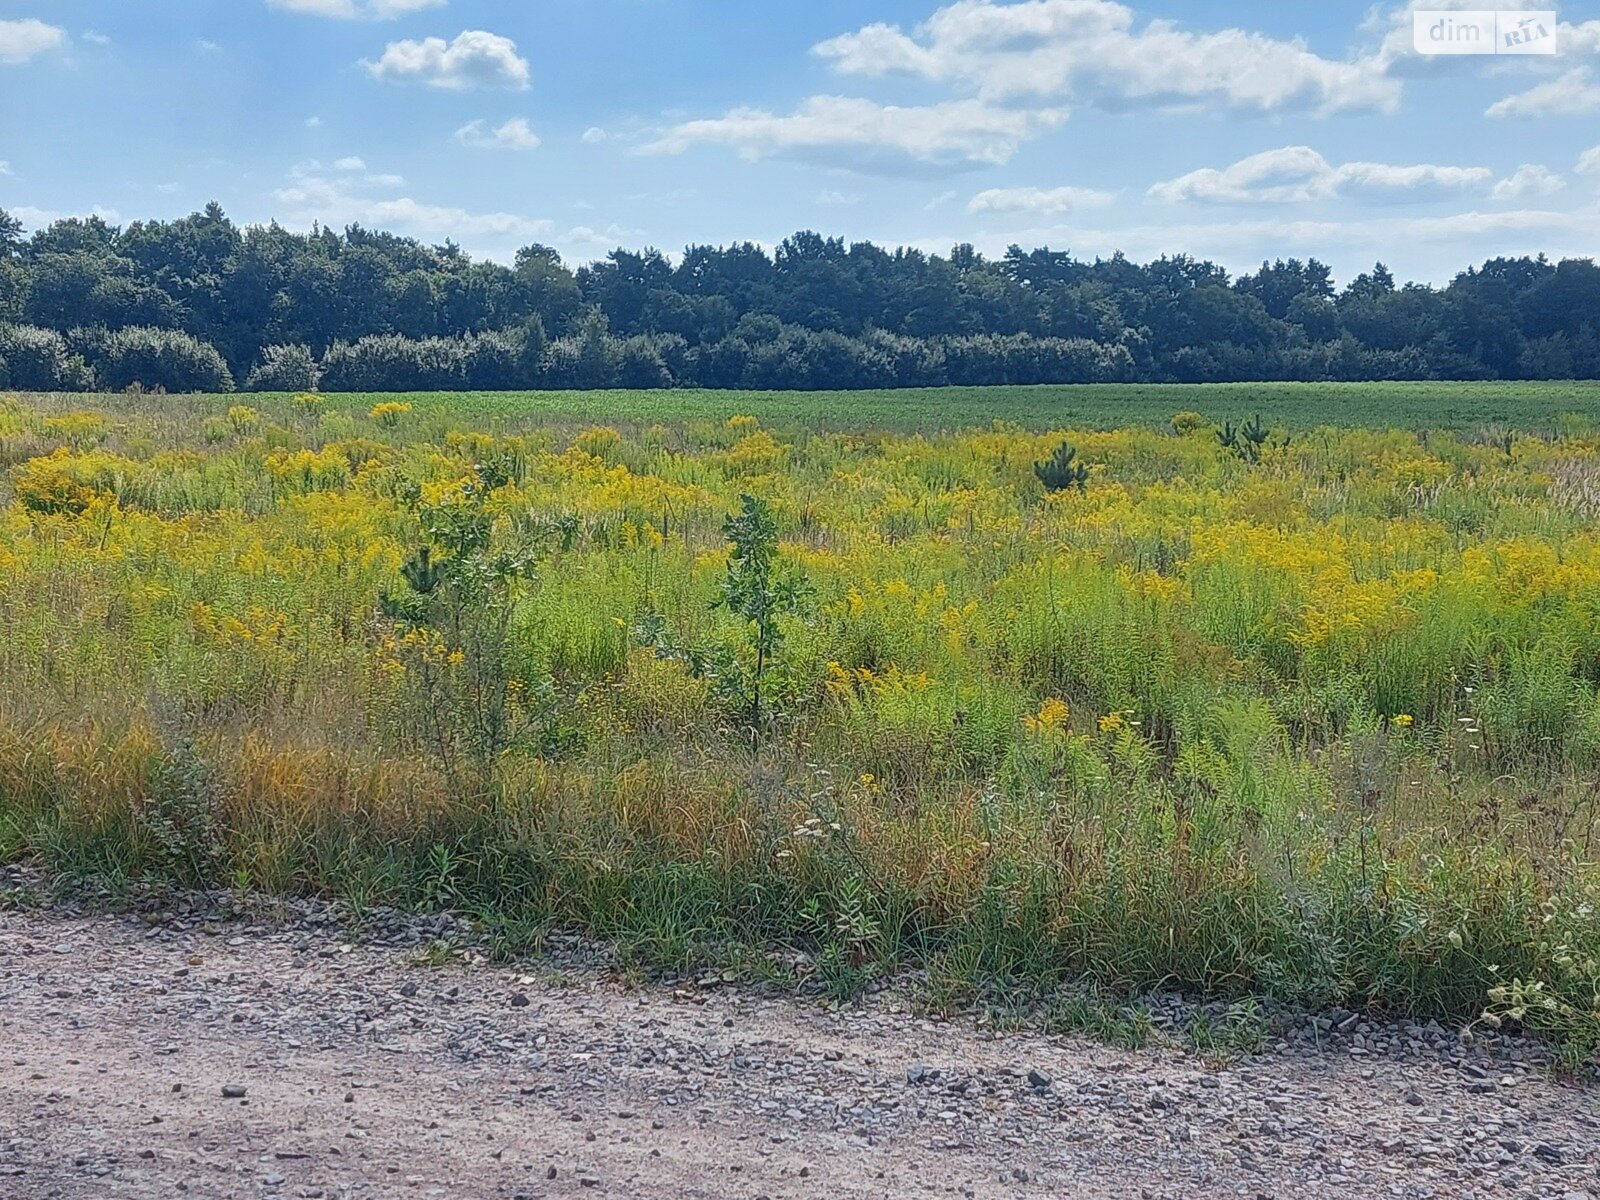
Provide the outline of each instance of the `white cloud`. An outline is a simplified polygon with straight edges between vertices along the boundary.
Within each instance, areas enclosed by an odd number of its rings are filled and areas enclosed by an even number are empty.
[[[1197,242],[1218,231],[1246,242],[1285,241],[1311,246],[1320,241],[1330,244],[1367,241],[1447,240],[1455,238],[1556,230],[1593,234],[1600,231],[1600,215],[1594,211],[1572,212],[1537,210],[1517,210],[1505,212],[1466,212],[1435,217],[1346,221],[1243,222],[1224,226],[1178,228],[1174,231],[1182,237],[1195,232]]]
[[[1415,49],[1413,13],[1423,10],[1481,10],[1494,7],[1477,0],[1409,0],[1393,7],[1374,6],[1362,28],[1379,39],[1372,56],[1385,71],[1395,76],[1414,76],[1479,68],[1497,72],[1513,69],[1541,70],[1560,60],[1543,56],[1529,56],[1516,59],[1447,55],[1423,55]],[[1600,20],[1574,24],[1558,21],[1556,31],[1561,57],[1600,52]],[[1510,0],[1500,7],[1515,9],[1547,9],[1555,6],[1543,0]]]
[[[644,236],[643,231],[629,228],[613,223],[600,230],[589,226],[576,226],[567,230],[558,240],[570,250],[607,251],[636,240]]]
[[[1429,71],[1458,69],[1471,64],[1471,60],[1463,56],[1422,55],[1416,50],[1414,30],[1414,13],[1419,10],[1444,10],[1472,8],[1477,0],[1409,0],[1405,3],[1390,7],[1373,6],[1362,26],[1366,32],[1376,36],[1378,41],[1373,57],[1385,72],[1416,75]]]
[[[397,174],[372,172],[363,158],[359,156],[346,156],[333,161],[332,170],[344,176],[346,183],[368,187],[391,188],[403,186],[405,181]],[[321,166],[316,160],[296,165],[293,172],[296,176],[314,176],[320,172]]]
[[[1530,209],[1458,212],[1435,216],[1380,216],[1354,220],[1257,218],[1237,221],[1091,225],[1079,223],[1048,224],[973,238],[985,252],[1000,254],[1008,244],[1070,244],[1079,256],[1107,255],[1121,250],[1137,261],[1176,252],[1211,259],[1234,271],[1256,268],[1264,258],[1313,255],[1347,273],[1366,268],[1375,260],[1385,261],[1403,277],[1447,282],[1466,263],[1500,255],[1549,253],[1552,257],[1591,255],[1600,233],[1600,207],[1577,210]]]
[[[822,206],[848,206],[856,204],[861,200],[859,194],[853,193],[846,193],[835,190],[824,190],[816,196],[815,203]]]
[[[865,99],[816,95],[802,102],[792,114],[782,115],[755,108],[736,108],[722,117],[681,123],[641,149],[643,153],[677,154],[700,142],[728,145],[751,161],[777,155],[811,160],[868,172],[891,172],[916,163],[945,167],[972,164],[1001,165],[1009,160],[1022,142],[1067,119],[1063,109],[1028,111],[997,107],[978,100],[959,100],[921,107],[884,106]]]
[[[542,142],[524,118],[511,118],[497,128],[491,128],[487,121],[479,119],[470,122],[456,131],[455,138],[467,145],[482,149],[499,149],[530,150],[538,147]]]
[[[1564,116],[1582,115],[1600,109],[1600,81],[1589,66],[1580,66],[1567,71],[1558,77],[1493,103],[1484,114],[1490,118]]]
[[[1578,25],[1568,25],[1564,23],[1559,24],[1560,49],[1563,54],[1570,55],[1574,53],[1600,55],[1600,19],[1588,21]]]
[[[269,7],[295,13],[345,20],[392,20],[415,12],[444,6],[448,0],[267,0]]]
[[[1319,57],[1300,40],[1288,41],[1236,28],[1193,33],[1166,19],[1139,24],[1132,9],[1114,0],[1022,0],[1012,4],[985,0],[955,0],[910,34],[882,22],[820,43],[813,50],[845,74],[875,76],[899,73],[972,88],[988,100],[1023,96],[1079,98],[1109,109],[1188,105],[1258,112],[1306,111],[1324,113],[1359,110],[1393,111],[1402,91],[1376,58],[1343,62]]]
[[[85,30],[82,35],[82,39],[88,43],[99,46],[105,46],[111,44],[111,38],[105,34],[92,30]]]
[[[1566,188],[1566,182],[1560,175],[1541,165],[1524,164],[1515,172],[1495,185],[1491,196],[1496,200],[1509,200],[1531,195],[1548,195]]]
[[[348,169],[325,175],[315,162],[296,166],[285,186],[274,193],[289,219],[300,222],[318,221],[335,227],[353,223],[382,228],[392,228],[412,234],[456,238],[481,237],[533,237],[548,233],[552,227],[549,221],[533,220],[505,212],[474,212],[457,207],[428,204],[406,196],[372,194],[392,191],[398,184],[397,177],[364,175]]]
[[[593,126],[586,129],[581,136],[581,141],[586,144],[597,144],[610,139],[612,135],[602,128],[597,126]]]
[[[451,43],[437,37],[389,43],[379,61],[364,64],[374,78],[403,82],[420,82],[432,87],[451,90],[464,90],[481,86],[525,90],[530,86],[531,70],[528,62],[518,54],[515,41],[480,29],[461,32]]]
[[[1576,168],[1578,173],[1586,175],[1600,174],[1600,145],[1586,151],[1580,156]]]
[[[968,212],[1030,212],[1044,214],[1059,214],[1106,206],[1115,199],[1114,193],[1070,186],[1064,186],[1051,189],[1029,187],[990,189],[980,192],[969,201]]]
[[[67,219],[86,219],[96,217],[113,226],[122,224],[122,217],[117,210],[97,205],[86,211],[69,212],[43,209],[24,205],[9,208],[9,212],[27,229],[34,230],[43,228],[57,221]]]
[[[65,30],[34,18],[16,20],[0,20],[0,64],[17,65],[27,63],[36,56],[66,45],[67,37]]]
[[[1356,161],[1335,166],[1310,146],[1288,146],[1249,156],[1223,169],[1205,168],[1153,185],[1148,193],[1151,198],[1169,202],[1193,201],[1229,204],[1285,204],[1304,203],[1357,193],[1398,195],[1426,190],[1478,188],[1488,185],[1493,175],[1488,168],[1443,166],[1430,164],[1402,165]]]

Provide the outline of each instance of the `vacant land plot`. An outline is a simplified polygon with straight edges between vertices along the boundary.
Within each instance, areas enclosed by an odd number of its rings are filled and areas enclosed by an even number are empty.
[[[62,877],[320,894],[473,914],[511,951],[560,922],[615,939],[632,962],[710,962],[854,995],[905,963],[925,969],[924,1004],[1041,995],[1074,980],[1117,992],[1154,987],[1530,1026],[1580,1061],[1600,1042],[1600,949],[1594,840],[1600,818],[1600,449],[1590,388],[1540,387],[873,394],[870,404],[906,404],[902,433],[862,398],[656,393],[615,397],[262,397],[251,406],[165,397],[11,399],[0,414],[0,859],[34,859]],[[1342,397],[1338,413],[1305,406],[1309,396]]]

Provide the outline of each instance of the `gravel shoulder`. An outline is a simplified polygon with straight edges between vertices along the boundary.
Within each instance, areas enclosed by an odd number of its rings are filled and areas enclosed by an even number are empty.
[[[1554,1079],[1530,1063],[1421,1054],[1384,1059],[1340,1050],[1212,1063],[1168,1048],[1125,1052],[1092,1041],[923,1020],[886,995],[845,1011],[731,987],[626,985],[610,970],[547,964],[427,966],[396,947],[351,944],[339,928],[0,912],[0,1198],[276,1197],[817,1197],[1420,1197],[1600,1197],[1600,1092]]]

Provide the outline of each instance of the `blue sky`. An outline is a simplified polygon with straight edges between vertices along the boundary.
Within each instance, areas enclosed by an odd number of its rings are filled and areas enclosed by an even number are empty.
[[[1450,8],[1448,0],[1414,4],[1064,0],[815,0],[805,5],[715,0],[0,0],[0,204],[34,227],[56,215],[99,212],[118,222],[180,215],[216,198],[238,221],[376,225],[504,260],[529,241],[547,242],[578,263],[620,244],[679,252],[687,242],[774,241],[799,228],[942,251],[962,240],[995,254],[1014,241],[1093,254],[1195,252],[1238,270],[1269,256],[1317,254],[1344,279],[1381,257],[1403,277],[1445,280],[1460,267],[1503,252],[1590,256],[1600,249],[1600,0],[1561,8],[1557,57],[1423,59],[1411,49],[1411,7]]]

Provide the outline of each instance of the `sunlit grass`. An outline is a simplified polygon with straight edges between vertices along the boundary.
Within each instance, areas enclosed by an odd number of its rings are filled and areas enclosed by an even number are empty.
[[[1384,1006],[1469,1021],[1490,1007],[1587,1050],[1600,1038],[1600,928],[1594,918],[1600,755],[1600,539],[1585,484],[1600,462],[1600,436],[1578,416],[1448,432],[1272,425],[1258,463],[1225,447],[1208,423],[972,424],[962,432],[901,433],[713,410],[729,401],[664,394],[603,424],[516,410],[513,400],[253,397],[250,410],[191,398],[13,399],[0,407],[0,853],[122,886],[208,882],[469,911],[510,931],[578,923],[654,961],[688,963],[782,943],[808,952],[809,972],[842,994],[907,960],[929,967],[931,995],[970,996],[992,985],[1087,979],[1116,993],[1161,985],[1308,1005]],[[419,690],[417,644],[384,613],[427,522],[479,485],[492,532],[487,552],[531,555],[494,669],[539,736],[503,749],[470,781],[439,755],[438,697],[473,694],[474,680]],[[773,505],[785,569],[804,580],[802,612],[786,616],[756,730],[717,677],[748,659],[750,623],[713,603],[728,562],[723,523],[748,493]],[[1085,484],[1047,493],[1033,469],[1067,441],[1091,470]],[[432,671],[466,670],[479,660],[445,627]],[[1169,405],[1238,419],[1220,388]]]

